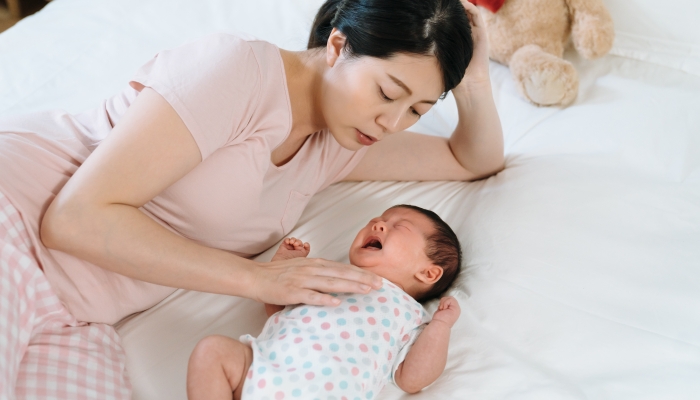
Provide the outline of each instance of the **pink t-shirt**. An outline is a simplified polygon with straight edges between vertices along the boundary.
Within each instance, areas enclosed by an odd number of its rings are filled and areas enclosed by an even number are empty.
[[[310,136],[296,155],[280,168],[270,161],[272,151],[287,138],[291,127],[291,110],[283,63],[277,47],[264,41],[246,40],[227,34],[214,34],[171,50],[163,51],[139,69],[127,88],[95,109],[76,115],[55,111],[0,119],[0,189],[19,210],[36,248],[37,258],[53,288],[63,303],[81,321],[115,323],[125,316],[152,307],[176,289],[132,279],[109,271],[65,253],[45,248],[39,239],[39,224],[47,207],[69,178],[108,134],[143,88],[151,87],[166,99],[186,124],[201,151],[203,161],[189,173],[139,209],[169,230],[204,245],[229,251],[244,257],[252,257],[272,246],[292,229],[313,194],[342,179],[358,164],[367,148],[354,152],[341,147],[327,130]]]

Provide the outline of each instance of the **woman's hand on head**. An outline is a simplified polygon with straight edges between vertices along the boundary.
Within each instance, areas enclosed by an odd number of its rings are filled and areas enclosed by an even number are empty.
[[[476,85],[481,85],[486,83],[490,83],[489,66],[489,43],[485,23],[477,6],[473,4],[468,0],[460,0],[464,7],[471,25],[471,29],[474,46],[473,56],[466,70],[464,78],[461,82],[455,89],[463,88],[468,89]]]
[[[335,298],[328,293],[367,293],[373,289],[380,289],[383,283],[380,276],[355,266],[318,258],[294,258],[292,259],[274,261],[267,263],[259,263],[259,267],[254,270],[255,280],[249,297],[259,302],[282,305],[291,304],[301,304],[334,306],[339,304]]]

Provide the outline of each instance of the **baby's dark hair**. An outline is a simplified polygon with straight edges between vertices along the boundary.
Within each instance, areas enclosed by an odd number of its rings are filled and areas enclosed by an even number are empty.
[[[421,303],[424,303],[430,300],[440,298],[450,287],[454,282],[461,270],[462,258],[462,250],[457,236],[448,224],[438,215],[434,212],[417,206],[402,204],[390,207],[390,209],[397,208],[411,209],[425,216],[434,224],[435,232],[426,237],[426,246],[425,253],[432,263],[439,266],[443,269],[443,275],[428,291],[420,295],[415,299]]]

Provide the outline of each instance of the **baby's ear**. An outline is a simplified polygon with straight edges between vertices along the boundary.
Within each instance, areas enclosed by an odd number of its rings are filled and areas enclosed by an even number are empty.
[[[428,264],[425,268],[420,271],[415,275],[417,279],[426,284],[431,285],[437,282],[441,278],[443,274],[443,270],[440,266],[433,264]]]

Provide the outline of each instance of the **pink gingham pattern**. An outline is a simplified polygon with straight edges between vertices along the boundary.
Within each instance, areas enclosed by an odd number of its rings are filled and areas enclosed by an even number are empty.
[[[34,256],[34,248],[18,212],[5,196],[0,192],[0,399],[18,400],[33,399],[130,399],[131,391],[125,368],[125,355],[116,332],[112,326],[103,324],[90,324],[78,321],[63,307],[40,268]]]

